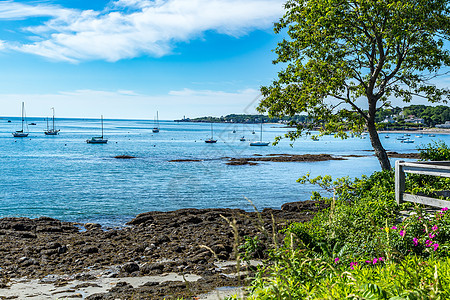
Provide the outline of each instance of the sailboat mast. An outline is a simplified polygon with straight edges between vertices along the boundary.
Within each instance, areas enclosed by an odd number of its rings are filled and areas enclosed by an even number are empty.
[[[211,139],[213,139],[213,125],[211,122]]]
[[[103,140],[103,115],[101,115],[101,123],[102,133],[101,137]]]
[[[157,113],[157,126],[159,129],[159,121],[158,110]]]
[[[55,129],[55,125],[54,114],[55,116],[54,112],[54,108],[52,106],[53,116],[53,124],[52,122],[53,128],[52,128],[54,132]]]
[[[21,115],[22,119],[22,133],[23,131],[24,116],[24,102],[22,102],[22,115],[21,113],[22,117]]]

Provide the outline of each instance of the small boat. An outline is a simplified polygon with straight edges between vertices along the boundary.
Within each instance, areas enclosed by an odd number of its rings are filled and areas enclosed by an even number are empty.
[[[236,130],[233,130],[232,133],[236,133]]]
[[[104,139],[103,134],[103,114],[101,117],[101,123],[102,133],[101,137],[93,137],[90,139],[86,140],[87,143],[92,144],[105,144],[109,141],[106,139]]]
[[[403,137],[397,137],[397,140],[403,141],[408,139],[409,138]]]
[[[429,134],[428,136],[431,137],[435,137],[437,135],[433,134]]]
[[[205,139],[205,143],[216,143],[217,141],[218,140],[214,140],[213,137],[213,125],[211,122],[211,138],[206,140]]]
[[[37,125],[37,124],[33,122],[34,123],[30,123],[27,125]]]
[[[410,136],[410,134],[405,133],[404,136]]]
[[[54,108],[52,107],[53,116],[52,119],[52,129],[49,129],[48,122],[48,117],[47,120],[47,130],[44,131],[45,135],[58,135],[60,130],[59,129],[55,129],[55,125],[54,112]]]
[[[261,122],[260,137],[260,141],[252,142],[250,142],[250,146],[268,146],[269,144],[269,142],[263,142],[262,139],[263,120],[261,116]]]
[[[22,129],[12,133],[13,136],[16,137],[27,137],[28,135],[28,133],[25,133],[24,130],[24,123],[25,119],[24,112],[24,102],[22,102],[22,117],[21,121],[22,125]]]
[[[385,135],[386,140],[387,139],[391,137],[389,135]]]
[[[402,140],[401,143],[414,143],[414,140],[406,139],[404,140]]]
[[[9,123],[11,123],[11,120],[6,121]]]
[[[159,133],[160,129],[159,131],[159,121],[158,112],[157,110],[157,115],[155,123],[154,127],[155,126],[152,130],[153,133]]]
[[[246,140],[244,136],[243,135],[240,139],[240,141],[245,141]]]

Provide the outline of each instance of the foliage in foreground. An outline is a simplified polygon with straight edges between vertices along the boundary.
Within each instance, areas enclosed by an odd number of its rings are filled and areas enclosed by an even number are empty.
[[[446,207],[432,214],[426,214],[421,207],[416,206],[409,216],[402,220],[398,219],[398,211],[412,204],[396,205],[394,191],[394,171],[384,171],[352,180],[347,177],[338,179],[334,181],[328,176],[313,178],[305,176],[299,182],[316,184],[328,191],[333,193],[333,197],[325,197],[315,191],[311,199],[330,203],[330,207],[317,214],[312,221],[305,223],[294,223],[284,231],[286,237],[283,246],[272,249],[270,259],[259,270],[252,286],[251,299],[450,299],[450,213]],[[450,179],[415,175],[407,177],[407,192],[431,194],[437,190],[450,190]],[[423,147],[421,151],[425,159],[448,160],[450,149],[441,141]]]
[[[434,258],[426,259],[416,256],[409,256],[397,263],[392,261],[384,262],[379,262],[375,265],[359,266],[354,266],[352,270],[338,262],[336,264],[330,263],[323,259],[317,259],[306,257],[301,251],[290,252],[282,261],[290,265],[285,265],[277,263],[272,266],[267,278],[259,277],[255,280],[253,293],[248,299],[393,299],[450,299],[450,258],[438,259]]]

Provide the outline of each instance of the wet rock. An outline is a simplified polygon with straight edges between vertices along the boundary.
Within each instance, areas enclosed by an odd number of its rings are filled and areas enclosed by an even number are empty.
[[[153,219],[152,213],[144,213],[137,215],[134,219],[127,223],[127,225],[137,225],[145,223],[149,223],[153,222],[154,218]]]
[[[133,262],[129,262],[131,263],[127,263],[122,266],[121,271],[125,273],[132,273],[138,271],[139,271],[139,265]]]
[[[87,223],[85,224],[84,225],[85,229],[88,230],[101,229],[101,225],[97,223]]]
[[[119,159],[131,159],[136,158],[135,156],[127,155],[116,155],[118,156],[114,156],[114,158]]]
[[[82,249],[82,252],[88,254],[92,254],[100,252],[98,251],[100,250],[96,247],[86,247]]]

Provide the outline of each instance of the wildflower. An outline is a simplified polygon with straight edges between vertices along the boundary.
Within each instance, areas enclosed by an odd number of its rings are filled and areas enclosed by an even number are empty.
[[[403,237],[405,234],[404,230],[400,230],[399,235]]]
[[[435,224],[432,228],[433,232],[434,231],[438,230],[437,224],[436,226]]]
[[[353,268],[359,264],[356,262],[352,262],[350,263],[350,267],[353,271],[355,269]]]
[[[398,227],[395,226],[391,227],[391,229],[396,230],[397,228]]]
[[[429,234],[429,238],[431,239],[435,237],[435,235],[430,233]]]
[[[367,263],[373,263],[371,262],[373,261],[369,260],[364,261]]]
[[[433,242],[430,240],[426,240],[426,244],[425,242],[426,247],[431,247]]]
[[[413,242],[414,246],[418,246],[418,240],[415,236],[413,239]]]
[[[334,260],[336,264],[339,262],[339,258],[337,258],[339,257],[335,258],[335,260]]]
[[[372,263],[375,264],[379,261],[378,260],[377,258],[374,258]]]
[[[447,211],[448,209],[448,207],[445,207],[440,210],[442,211]]]
[[[440,244],[434,243],[436,244],[433,244],[434,251],[436,251],[438,249],[439,245]]]
[[[378,260],[381,261],[379,262],[384,261],[384,257],[379,257]]]

